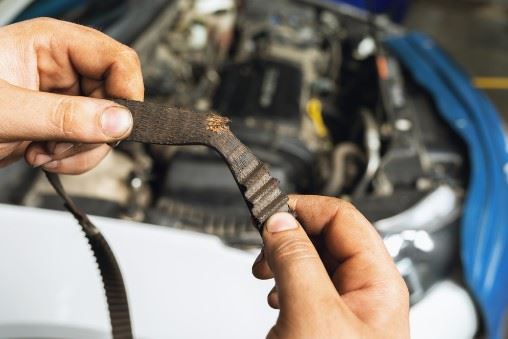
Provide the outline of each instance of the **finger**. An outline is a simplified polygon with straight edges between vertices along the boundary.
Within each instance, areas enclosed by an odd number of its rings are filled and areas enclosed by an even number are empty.
[[[91,143],[107,143],[119,140],[128,136],[132,127],[132,116],[127,109],[111,101],[105,100],[73,96],[69,96],[33,91],[14,86],[0,80],[0,108],[0,118],[2,122],[0,126],[0,135],[3,142],[26,140],[35,141],[52,140]]]
[[[326,248],[339,265],[333,277],[335,285],[341,294],[360,289],[364,289],[374,286],[394,285],[398,291],[401,286],[401,278],[378,233],[365,217],[349,203],[335,198],[315,196],[292,196],[289,203],[308,233],[314,235],[321,234],[325,237]]]
[[[281,309],[290,317],[299,317],[303,308],[308,312],[318,312],[324,301],[327,305],[331,302],[340,304],[340,299],[314,246],[305,232],[292,215],[285,213],[278,213],[271,217],[267,222],[263,233],[264,251],[267,261],[274,274],[278,292],[278,301]]]
[[[266,280],[274,278],[273,277],[273,273],[270,268],[268,264],[264,255],[264,250],[262,249],[256,260],[253,265],[252,270],[253,275],[257,278],[262,280]]]
[[[52,161],[57,160],[62,160],[65,158],[69,158],[76,154],[72,153],[66,156],[62,157],[62,155],[67,154],[69,150],[76,148],[76,145],[81,145],[79,144],[63,142],[32,142],[25,152],[25,159],[28,164],[35,168],[46,164]],[[86,144],[88,147],[80,153],[90,150],[91,148],[96,148],[104,144]]]
[[[41,151],[41,153],[45,152],[49,155],[61,155],[78,144],[74,143],[60,142],[54,141],[50,141],[48,142],[36,142],[32,143],[31,147],[35,147],[37,146]]]
[[[13,142],[9,143],[0,143],[0,167],[2,167],[6,166],[12,162],[14,157],[13,154],[19,146],[19,142]]]
[[[67,22],[51,19],[34,19],[30,22],[38,32],[48,32],[47,34],[39,33],[36,43],[40,77],[40,88],[44,91],[52,91],[54,85],[60,83],[59,78],[64,70],[74,69],[79,74],[84,77],[104,82],[105,91],[109,96],[143,101],[144,91],[140,62],[136,52],[129,47],[118,42],[95,29]],[[64,51],[59,54],[54,51]]]
[[[52,161],[42,166],[43,169],[49,172],[72,175],[81,174],[90,170],[97,166],[104,158],[112,148],[104,144],[82,153],[79,153],[65,159]],[[26,153],[25,157],[30,165],[39,158],[40,154],[36,153],[40,150],[36,147],[29,147]],[[27,160],[29,159],[36,159],[34,160]]]
[[[86,96],[92,97],[95,98],[104,98],[108,96],[108,93],[106,93],[106,88],[105,90],[103,81],[95,80],[93,79],[83,78],[81,82],[81,86],[82,92],[86,94]],[[140,100],[142,99],[137,99]]]
[[[50,90],[46,90],[49,92],[65,95],[81,95],[82,93],[79,81],[79,75],[74,71],[70,71],[65,80],[60,80],[58,87],[56,86]],[[45,89],[40,87],[39,87],[41,89]]]
[[[389,257],[380,236],[370,222],[351,204],[345,201],[335,198],[319,196],[308,196],[294,195],[290,197],[289,204],[292,210],[294,210],[300,222],[305,226],[305,230],[311,235],[324,235],[327,248],[336,260],[340,262],[359,254],[369,254],[369,258],[378,257],[381,259],[387,259]]]
[[[275,285],[269,293],[267,299],[269,306],[275,309],[279,309],[280,307],[278,298],[278,294],[276,286]]]
[[[25,150],[28,146],[30,142],[12,142],[10,143],[0,143],[0,168],[5,167],[18,160],[23,156]]]
[[[46,164],[52,161],[52,156],[55,154],[54,150],[59,143],[53,143],[37,142],[33,142],[28,147],[25,152],[25,160],[27,164],[35,168],[41,166],[42,164]]]
[[[47,153],[49,155],[58,155],[64,152],[69,149],[75,145],[75,143],[66,143],[54,141],[49,141],[47,142],[33,142],[31,143],[31,147],[38,147],[41,151],[39,152],[43,153]]]

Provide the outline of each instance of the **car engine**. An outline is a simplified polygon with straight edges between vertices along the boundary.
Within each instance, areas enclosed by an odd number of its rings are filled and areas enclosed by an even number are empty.
[[[229,117],[233,132],[264,161],[286,192],[335,196],[351,201],[376,226],[409,287],[413,303],[418,301],[437,279],[449,273],[457,257],[458,226],[468,174],[465,146],[438,114],[429,96],[416,85],[382,43],[385,33],[397,33],[401,29],[381,18],[373,18],[349,8],[309,0],[289,1],[180,0],[171,2],[155,16],[141,33],[131,38],[132,45],[139,53],[144,72],[147,100],[199,110],[214,110]],[[249,215],[232,176],[217,154],[202,147],[165,147],[123,143],[94,171],[78,177],[62,177],[65,187],[87,213],[146,222],[152,224],[214,234],[230,245],[242,248],[258,247],[261,243],[259,235],[250,222]],[[16,199],[26,205],[59,209],[60,202],[42,176],[30,173],[33,177]]]

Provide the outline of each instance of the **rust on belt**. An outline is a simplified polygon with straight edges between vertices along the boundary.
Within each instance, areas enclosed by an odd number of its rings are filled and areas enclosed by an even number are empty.
[[[227,130],[229,126],[230,119],[229,119],[225,117],[214,114],[213,114],[207,117],[207,130],[215,133]]]

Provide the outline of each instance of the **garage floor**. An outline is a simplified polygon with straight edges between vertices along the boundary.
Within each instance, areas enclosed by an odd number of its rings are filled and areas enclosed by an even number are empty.
[[[424,32],[436,39],[477,82],[479,87],[484,88],[506,121],[508,121],[508,3],[498,0],[497,4],[489,4],[485,1],[451,0],[413,0],[413,4],[404,24],[407,28]]]

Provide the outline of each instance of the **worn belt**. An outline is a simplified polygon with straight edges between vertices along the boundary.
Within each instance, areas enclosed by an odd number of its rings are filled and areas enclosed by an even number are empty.
[[[197,112],[150,103],[115,99],[117,103],[128,108],[133,115],[133,129],[127,141],[165,145],[203,145],[215,149],[227,164],[241,192],[251,214],[254,226],[262,233],[263,224],[276,212],[289,212],[288,197],[280,190],[278,181],[270,175],[266,167],[246,146],[241,143],[229,129],[229,119],[212,112]],[[133,338],[127,296],[120,268],[109,245],[99,230],[75,204],[65,191],[57,175],[46,172],[48,180],[65,202],[65,206],[74,216],[82,227],[96,259],[103,282],[111,321],[112,335],[114,339],[124,339]]]

